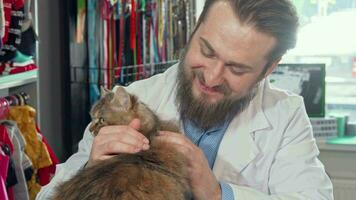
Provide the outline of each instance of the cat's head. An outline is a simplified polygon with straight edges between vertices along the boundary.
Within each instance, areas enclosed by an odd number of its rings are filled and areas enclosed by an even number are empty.
[[[109,125],[126,125],[130,123],[134,118],[139,118],[141,121],[141,128],[152,128],[150,127],[145,127],[153,123],[152,120],[154,121],[154,114],[143,103],[139,102],[136,96],[130,94],[122,87],[117,87],[115,91],[108,90],[102,87],[101,88],[101,96],[99,100],[93,106],[90,113],[92,120],[89,130],[96,135],[102,127]]]

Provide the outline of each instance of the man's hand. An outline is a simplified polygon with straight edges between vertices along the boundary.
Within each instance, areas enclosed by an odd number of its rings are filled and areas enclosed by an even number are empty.
[[[137,131],[140,127],[140,119],[133,119],[129,125],[121,126],[108,126],[101,128],[98,134],[94,139],[89,159],[86,167],[93,165],[95,162],[107,159],[112,157],[115,155],[122,153],[136,153],[140,151],[149,149],[149,141],[144,135]]]
[[[171,144],[180,152],[185,155],[188,161],[188,166],[189,180],[193,193],[195,200],[221,200],[221,191],[220,186],[209,166],[208,162],[202,150],[195,145],[187,138],[182,134],[165,131],[161,131],[157,139]]]

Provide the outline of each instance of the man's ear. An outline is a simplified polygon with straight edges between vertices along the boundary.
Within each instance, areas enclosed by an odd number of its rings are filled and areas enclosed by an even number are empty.
[[[265,74],[264,77],[265,78],[273,72],[273,71],[278,65],[281,60],[281,58],[280,58],[278,59],[277,59],[271,63],[269,63],[268,69]]]

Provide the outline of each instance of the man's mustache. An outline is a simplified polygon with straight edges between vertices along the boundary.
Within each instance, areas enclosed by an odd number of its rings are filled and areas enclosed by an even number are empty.
[[[224,95],[224,96],[228,96],[232,93],[232,89],[226,84],[228,83],[222,83],[221,85],[217,85],[212,87],[212,89]],[[203,73],[199,71],[193,71],[193,76],[197,77],[200,82],[204,84],[206,83]]]

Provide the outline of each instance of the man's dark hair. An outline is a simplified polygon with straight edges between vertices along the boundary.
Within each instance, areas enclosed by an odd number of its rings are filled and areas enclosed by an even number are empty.
[[[213,4],[219,1],[228,1],[234,10],[236,15],[242,24],[252,25],[254,27],[259,31],[267,34],[273,37],[277,40],[277,44],[267,57],[270,63],[282,57],[286,52],[288,50],[295,47],[296,43],[296,37],[298,26],[298,18],[294,5],[288,0],[206,0],[203,10],[199,18],[194,33],[206,18],[209,10]]]

